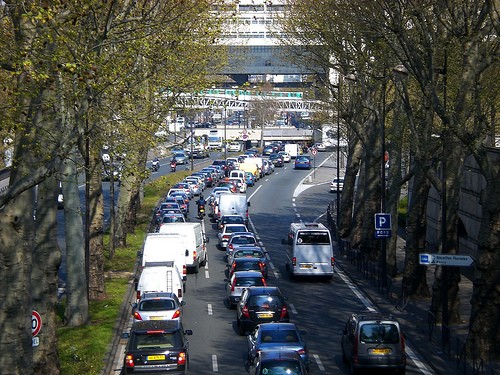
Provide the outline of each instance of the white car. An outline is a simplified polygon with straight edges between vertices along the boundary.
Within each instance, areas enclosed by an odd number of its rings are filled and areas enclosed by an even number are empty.
[[[330,192],[333,193],[337,192],[337,187],[338,185],[338,190],[341,191],[343,190],[344,182],[344,178],[342,177],[338,179],[337,178],[333,179],[330,185]]]
[[[240,152],[241,150],[241,143],[237,142],[231,142],[228,146],[228,151],[231,152]]]
[[[291,162],[291,157],[289,153],[285,151],[281,151],[277,153],[283,158],[284,163],[288,163]]]

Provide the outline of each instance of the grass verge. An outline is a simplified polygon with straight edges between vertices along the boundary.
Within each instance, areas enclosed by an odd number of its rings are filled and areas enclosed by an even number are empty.
[[[101,373],[109,345],[113,338],[115,325],[121,310],[121,306],[129,285],[137,258],[137,251],[141,249],[146,234],[152,217],[153,209],[172,185],[191,173],[187,171],[181,171],[164,176],[145,186],[144,191],[144,197],[141,208],[137,214],[137,224],[133,233],[127,235],[127,246],[123,248],[116,248],[114,258],[106,257],[105,266],[105,282],[106,298],[99,301],[90,301],[89,308],[91,322],[87,325],[79,327],[64,327],[62,319],[57,330],[58,342],[58,349],[61,371],[62,375],[97,375]],[[59,316],[64,316],[65,303],[57,306]],[[105,236],[104,241],[106,247],[109,242],[109,237]]]

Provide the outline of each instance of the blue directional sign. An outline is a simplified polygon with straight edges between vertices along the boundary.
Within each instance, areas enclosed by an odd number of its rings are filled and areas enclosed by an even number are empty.
[[[419,253],[419,265],[439,265],[444,266],[467,267],[472,266],[476,260],[471,256],[467,255],[451,254],[439,254]]]
[[[391,231],[391,214],[389,213],[376,213],[375,216],[375,238],[390,238],[392,234]]]

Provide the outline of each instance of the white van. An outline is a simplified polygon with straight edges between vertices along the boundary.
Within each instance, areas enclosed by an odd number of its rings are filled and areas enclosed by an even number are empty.
[[[166,223],[160,227],[159,233],[172,238],[176,238],[180,240],[183,246],[185,253],[186,267],[191,271],[195,273],[199,273],[199,267],[205,265],[207,261],[207,256],[206,243],[209,241],[204,232],[200,223],[190,222],[185,222],[181,223]]]
[[[245,171],[241,170],[232,170],[230,173],[229,178],[240,178],[244,180],[245,180]]]
[[[147,292],[168,292],[175,293],[179,300],[182,301],[184,292],[184,287],[181,275],[179,271],[172,261],[168,262],[164,262],[155,266],[148,266],[142,269],[139,279],[136,283],[136,299],[139,300],[142,295]]]
[[[248,208],[250,205],[245,194],[232,193],[234,194],[224,194],[220,196],[218,204],[218,208],[216,220],[218,221],[222,216],[227,215],[238,215],[243,217],[247,226],[248,224],[248,216],[249,218]]]
[[[148,233],[145,239],[141,255],[142,255],[142,261],[141,263],[142,267],[154,266],[167,261],[173,261],[181,274],[184,282],[186,281],[187,269],[185,252],[186,250],[181,240],[177,238],[172,238],[171,236],[159,233]]]
[[[291,223],[287,239],[283,239],[282,243],[288,245],[286,254],[288,259],[286,264],[286,268],[290,273],[290,277],[299,276],[321,276],[329,279],[333,278],[335,261],[333,251],[333,247],[330,232],[322,223]]]

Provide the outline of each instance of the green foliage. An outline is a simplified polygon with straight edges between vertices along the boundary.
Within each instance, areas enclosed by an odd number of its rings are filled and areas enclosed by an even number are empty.
[[[407,218],[408,212],[408,196],[406,195],[399,200],[398,205],[398,222],[400,226],[406,227]]]

